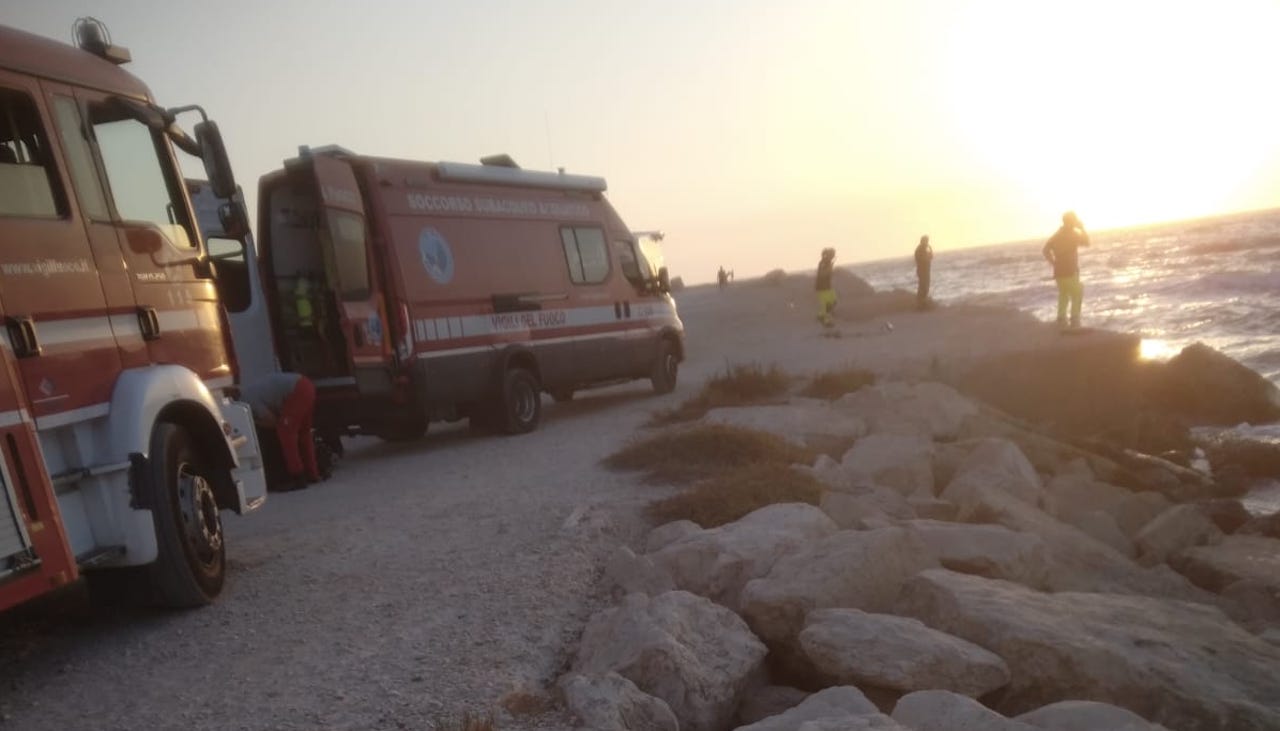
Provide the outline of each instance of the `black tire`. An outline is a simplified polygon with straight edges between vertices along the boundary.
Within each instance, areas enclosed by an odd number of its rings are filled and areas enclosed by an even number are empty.
[[[677,385],[679,364],[679,358],[675,347],[669,338],[663,338],[659,343],[657,358],[652,367],[650,378],[653,389],[658,394],[666,394],[672,392]]]
[[[519,367],[512,367],[507,370],[504,376],[498,415],[498,426],[503,433],[511,435],[527,433],[536,429],[540,421],[541,405],[541,389],[537,377],[529,370]]]
[[[573,401],[576,392],[570,388],[558,388],[548,391],[554,401],[558,403],[565,403]]]
[[[226,567],[224,538],[220,516],[206,462],[189,433],[182,427],[169,423],[158,423],[153,431],[147,477],[143,485],[146,502],[151,507],[159,552],[157,560],[147,568],[149,583],[158,604],[173,608],[190,608],[209,604],[220,592],[224,584]]]

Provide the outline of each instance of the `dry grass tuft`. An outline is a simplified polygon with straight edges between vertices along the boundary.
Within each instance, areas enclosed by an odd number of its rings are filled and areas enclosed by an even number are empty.
[[[436,731],[496,731],[497,727],[491,713],[481,716],[466,712],[460,719],[436,724]]]
[[[665,425],[690,421],[700,418],[711,409],[719,407],[742,406],[771,402],[785,395],[792,381],[791,377],[774,364],[766,368],[757,363],[729,367],[724,373],[715,375],[706,382],[700,392],[676,408],[659,412],[651,421],[651,425]]]
[[[801,391],[800,396],[830,400],[835,400],[848,393],[856,391],[875,382],[876,378],[872,372],[858,368],[850,367],[842,369],[827,371],[815,375]]]
[[[765,464],[757,466],[742,467],[699,483],[679,495],[654,502],[649,508],[649,514],[660,523],[678,520],[691,520],[705,528],[720,526],[737,520],[760,508],[777,503],[800,502],[818,505],[825,487],[811,475],[781,464]]]
[[[606,466],[614,469],[644,471],[653,481],[690,482],[722,474],[735,469],[769,464],[788,465],[795,463],[811,464],[817,455],[811,450],[796,446],[772,434],[725,425],[708,424],[664,432],[629,444],[605,460]]]

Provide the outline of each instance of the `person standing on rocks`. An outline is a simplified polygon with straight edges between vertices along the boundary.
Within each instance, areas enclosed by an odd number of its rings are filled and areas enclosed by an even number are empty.
[[[1083,288],[1080,280],[1078,262],[1078,248],[1091,245],[1083,224],[1074,212],[1068,211],[1062,215],[1062,225],[1044,246],[1042,252],[1047,261],[1053,266],[1053,274],[1058,290],[1057,322],[1060,328],[1068,328],[1067,307],[1070,302],[1070,328],[1078,328],[1080,324]]]
[[[928,235],[922,236],[914,254],[918,280],[917,295],[917,308],[921,310],[927,309],[929,305],[930,273],[933,254]]]
[[[834,265],[835,249],[828,247],[822,251],[815,282],[815,287],[818,304],[818,318],[822,325],[829,328],[834,325],[832,313],[837,303],[837,297],[832,285],[832,278]]]

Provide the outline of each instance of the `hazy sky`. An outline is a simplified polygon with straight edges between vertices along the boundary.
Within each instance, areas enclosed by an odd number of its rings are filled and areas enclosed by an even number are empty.
[[[75,16],[95,14],[136,59],[128,68],[148,83],[161,105],[201,103],[221,125],[240,181],[253,200],[257,178],[305,145],[338,144],[363,153],[431,160],[472,160],[507,151],[525,167],[604,175],[611,199],[632,228],[663,228],[672,274],[705,282],[721,263],[742,275],[813,266],[822,247],[836,246],[842,263],[909,254],[920,234],[930,233],[936,250],[1049,235],[1063,209],[1074,208],[1092,229],[1280,205],[1280,96],[1274,92],[1280,61],[1280,0],[1158,1],[918,0],[668,0],[276,1],[245,2],[0,0],[0,22],[66,41]]]

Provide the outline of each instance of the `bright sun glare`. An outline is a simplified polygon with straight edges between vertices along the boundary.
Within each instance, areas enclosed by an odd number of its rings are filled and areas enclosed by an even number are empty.
[[[971,154],[1024,192],[1029,202],[1046,208],[1075,207],[1095,227],[1167,219],[1229,207],[1236,192],[1253,175],[1265,149],[1277,146],[1274,130],[1280,104],[1262,82],[1280,24],[1280,4],[1264,1],[1223,3],[1109,2],[1097,9],[1087,2],[1052,11],[1046,3],[979,3],[960,13],[956,45],[951,50],[951,110]]]

